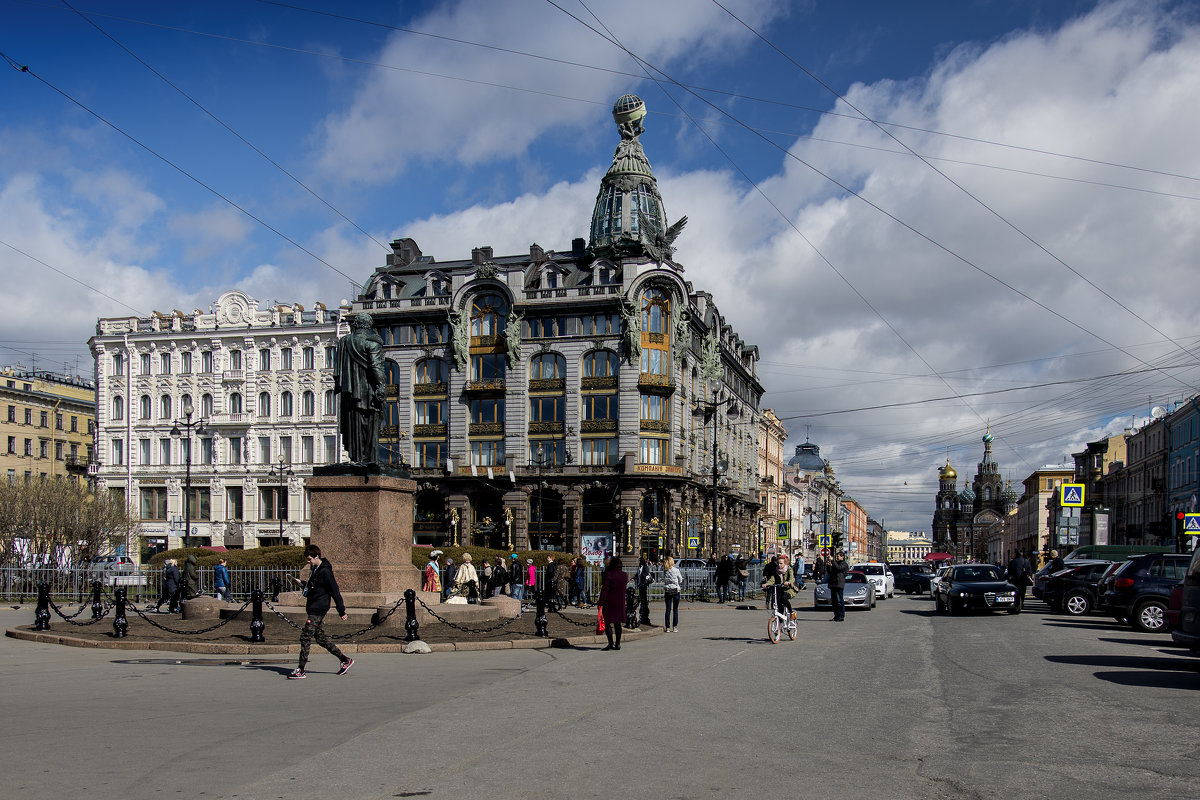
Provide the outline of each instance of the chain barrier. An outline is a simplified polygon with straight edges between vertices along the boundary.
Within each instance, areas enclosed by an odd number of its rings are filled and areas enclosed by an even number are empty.
[[[251,603],[247,602],[232,615],[212,626],[198,630],[185,630],[175,629],[159,624],[131,602],[127,601],[126,606],[131,609],[140,617],[152,626],[169,633],[187,636],[204,634],[220,628],[236,619]]]
[[[372,630],[381,625],[395,612],[397,608],[405,602],[403,596],[377,621],[357,631],[336,635],[327,635],[330,640],[342,641],[358,637]],[[296,630],[301,630],[302,626],[293,621],[273,606],[270,601],[264,600],[264,604],[277,616]]]
[[[519,619],[520,615],[512,618],[498,625],[487,628],[470,628],[456,624],[444,618],[436,612],[421,599],[417,598],[416,602],[420,603],[432,617],[447,626],[464,632],[479,634],[488,633],[506,627]]]
[[[562,613],[562,610],[555,609],[553,612],[559,617],[573,625],[580,627],[591,628],[595,628],[597,622],[593,619],[586,622],[580,622],[573,619]]]
[[[72,625],[79,627],[84,627],[92,625],[102,620],[113,608],[112,604],[107,605],[101,615],[85,622],[78,622],[73,619],[90,606],[85,606],[77,613],[69,616],[65,615],[53,600],[49,600],[49,607],[62,619]]]

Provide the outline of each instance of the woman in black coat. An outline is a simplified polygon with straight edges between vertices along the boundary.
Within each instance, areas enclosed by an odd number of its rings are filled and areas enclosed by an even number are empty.
[[[174,559],[167,559],[164,563],[163,579],[160,598],[155,608],[156,612],[161,610],[161,604],[168,603],[168,613],[176,613],[179,597],[180,574]]]
[[[619,650],[622,626],[626,615],[626,587],[630,577],[623,571],[620,556],[614,555],[607,564],[603,575],[599,601],[605,624],[605,633],[609,643],[603,650]]]

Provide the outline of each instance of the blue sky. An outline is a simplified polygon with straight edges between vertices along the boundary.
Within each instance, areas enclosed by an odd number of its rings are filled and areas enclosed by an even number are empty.
[[[728,2],[582,3],[578,0],[444,3],[72,2],[0,0],[0,52],[32,73],[4,68],[0,89],[0,362],[91,371],[85,343],[98,317],[207,307],[224,289],[241,287],[263,302],[336,303],[384,260],[383,242],[410,235],[435,259],[459,259],[481,244],[505,253],[564,248],[585,232],[598,181],[617,141],[608,109],[626,91],[642,95],[651,111],[644,140],[671,218],[690,216],[677,254],[697,288],[707,290],[746,340],[760,345],[766,404],[787,420],[793,446],[811,434],[851,492],[891,528],[929,529],[937,465],[948,457],[965,476],[983,453],[979,438],[991,421],[1001,468],[1014,480],[1197,390],[1194,272],[1198,254],[1200,38],[1194,4],[1167,2]],[[628,50],[670,77],[655,85],[631,55],[583,25],[610,32]],[[99,120],[81,104],[169,162],[171,166]],[[895,141],[855,111],[892,126]],[[284,175],[238,135],[296,177]]]

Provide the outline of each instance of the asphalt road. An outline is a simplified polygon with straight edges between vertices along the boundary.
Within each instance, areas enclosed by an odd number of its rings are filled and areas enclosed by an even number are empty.
[[[722,795],[839,798],[1197,798],[1200,791],[1200,660],[1172,647],[1168,637],[1137,634],[1098,617],[1075,619],[1041,613],[1040,603],[1018,616],[935,616],[929,599],[900,596],[837,624],[810,608],[811,590],[798,598],[800,638],[772,646],[765,638],[766,612],[700,604],[682,609],[680,633],[651,637],[614,652],[587,649],[360,656],[349,675],[336,677],[336,659],[315,649],[307,681],[285,681],[291,657],[230,657],[77,649],[0,639],[0,685],[4,686],[0,795],[17,798],[394,798],[695,798]],[[0,610],[3,627],[31,622],[32,606]]]

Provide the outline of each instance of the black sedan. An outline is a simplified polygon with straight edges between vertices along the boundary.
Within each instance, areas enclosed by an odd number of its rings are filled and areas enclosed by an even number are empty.
[[[1016,587],[1010,584],[997,566],[986,564],[965,564],[951,567],[938,584],[935,598],[937,610],[954,614],[968,609],[1005,610],[1010,614],[1016,614],[1020,612],[1016,597]]]
[[[888,566],[895,576],[895,590],[910,594],[914,593],[923,594],[928,592],[933,573],[927,566],[912,564],[896,564]]]

